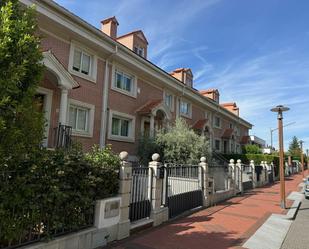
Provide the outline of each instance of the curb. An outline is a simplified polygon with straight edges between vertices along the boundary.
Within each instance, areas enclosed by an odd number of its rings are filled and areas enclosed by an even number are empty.
[[[294,201],[286,215],[280,214],[272,214],[260,228],[247,240],[243,247],[250,249],[280,249],[284,241],[289,230],[293,220],[294,220],[299,209],[304,196],[301,192],[293,192],[286,198]]]

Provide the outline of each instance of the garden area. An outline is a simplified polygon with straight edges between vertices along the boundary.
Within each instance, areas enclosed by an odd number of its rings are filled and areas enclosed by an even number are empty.
[[[112,196],[118,193],[118,175],[120,164],[119,157],[113,153],[109,147],[102,149],[95,147],[89,153],[85,154],[78,145],[74,145],[68,150],[61,149],[47,150],[41,145],[44,138],[45,122],[43,115],[38,109],[35,100],[35,93],[43,73],[42,54],[40,50],[40,38],[35,35],[37,28],[34,8],[22,9],[17,0],[6,0],[0,2],[0,58],[0,173],[0,248],[11,248],[40,240],[48,240],[55,236],[74,231],[93,225],[94,205],[96,200]]]

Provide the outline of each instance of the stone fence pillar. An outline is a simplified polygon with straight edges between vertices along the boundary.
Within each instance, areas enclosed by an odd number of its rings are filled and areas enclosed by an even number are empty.
[[[228,171],[229,173],[228,184],[228,188],[229,190],[233,188],[235,191],[235,168],[234,159],[230,159]]]
[[[165,174],[160,173],[160,170],[163,170],[163,166],[161,162],[159,162],[160,156],[160,155],[156,153],[152,155],[152,160],[149,164],[149,167],[152,171],[152,179],[151,200],[151,214],[150,216],[153,220],[153,226],[157,226],[164,222],[168,220],[168,207],[163,206],[162,203],[162,198],[165,197],[165,193],[163,196],[163,190],[165,189],[164,182],[164,176]]]
[[[200,182],[202,183],[203,197],[203,206],[206,207],[210,206],[211,202],[210,201],[210,194],[212,191],[213,190],[209,189],[209,176],[208,165],[206,161],[206,157],[202,157],[201,156],[199,165],[202,169],[202,171],[200,175]]]
[[[128,157],[128,153],[124,151],[125,152],[121,152],[119,156],[121,161],[121,165],[119,175],[120,184],[119,185],[119,196],[121,197],[120,212],[120,220],[118,226],[118,230],[117,239],[120,240],[130,236],[130,231],[129,209],[130,203],[130,197],[132,178],[132,167],[131,163],[127,161]]]
[[[237,177],[239,190],[241,193],[242,195],[243,191],[243,177],[242,173],[243,173],[241,160],[239,159],[238,158],[236,165],[237,170],[238,168],[238,172],[239,172]]]
[[[252,173],[252,182],[253,188],[256,188],[257,184],[256,180],[257,180],[256,178],[255,165],[253,160],[251,160],[250,163],[250,165]]]

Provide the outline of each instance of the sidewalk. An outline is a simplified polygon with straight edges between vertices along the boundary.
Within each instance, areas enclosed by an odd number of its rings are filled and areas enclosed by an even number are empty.
[[[217,206],[205,209],[189,216],[166,223],[156,228],[152,228],[132,236],[126,240],[110,244],[107,248],[122,249],[209,249],[244,248],[241,247],[244,243],[268,218],[273,213],[282,214],[287,212],[283,212],[279,205],[279,183],[276,184],[262,188],[259,188],[244,194],[244,196],[233,198]],[[299,174],[286,179],[286,193],[287,195],[293,191],[297,191],[298,185],[302,180],[302,176]],[[288,202],[288,205],[292,203]]]
[[[299,210],[295,220],[293,222],[290,228],[281,248],[282,249],[305,249],[309,248],[309,201],[308,199],[304,199]]]

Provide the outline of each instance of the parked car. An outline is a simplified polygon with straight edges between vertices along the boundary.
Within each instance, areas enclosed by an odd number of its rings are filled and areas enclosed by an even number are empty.
[[[305,182],[304,189],[304,193],[306,198],[309,198],[309,177],[308,177]]]

